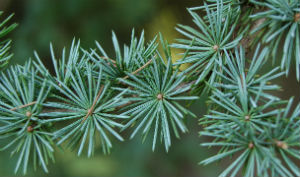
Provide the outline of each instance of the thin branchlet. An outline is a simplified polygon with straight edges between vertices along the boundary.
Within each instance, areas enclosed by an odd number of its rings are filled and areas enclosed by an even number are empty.
[[[29,103],[16,107],[10,109],[11,111],[15,111],[19,109],[25,108],[29,106],[31,106],[37,103],[37,101],[34,101]]]
[[[81,123],[83,123],[87,118],[93,114],[95,107],[102,93],[105,86],[106,85],[102,85],[98,92],[98,93],[94,101],[93,102],[92,106],[87,110],[87,113],[83,119]]]
[[[150,59],[149,61],[139,68],[130,74],[135,75],[136,74],[145,68],[150,64],[151,64],[153,59]],[[122,78],[125,80],[129,78],[129,77],[130,76],[126,76]]]

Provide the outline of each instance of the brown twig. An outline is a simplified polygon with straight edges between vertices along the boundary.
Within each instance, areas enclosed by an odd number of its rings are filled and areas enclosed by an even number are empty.
[[[27,107],[33,105],[37,103],[37,101],[33,101],[33,102],[23,105],[9,109],[12,111],[16,111],[15,110]]]
[[[277,140],[275,140],[275,143],[278,148],[287,149],[288,149],[288,144],[285,142]]]
[[[134,101],[130,101],[128,102],[117,107],[116,106],[116,110],[118,110],[131,104],[135,102]]]
[[[177,86],[174,90],[178,90],[182,88],[189,87],[196,83],[196,80],[194,80],[190,82],[183,83]],[[185,92],[187,92],[191,90],[191,87],[190,89]]]
[[[253,34],[249,34],[243,37],[243,38],[240,42],[240,43],[245,49],[249,49],[251,46],[252,42],[257,35],[259,33],[257,32]],[[266,19],[267,18],[263,18],[253,21],[250,27],[250,31],[249,29],[250,32],[254,30],[264,23]]]
[[[130,74],[134,75],[137,74],[137,73],[149,65],[152,61],[152,59],[151,59],[141,67],[136,70]],[[125,80],[129,78],[128,74],[127,76],[123,77],[124,81]]]
[[[94,101],[92,105],[88,111],[86,115],[82,121],[81,123],[83,123],[94,111],[96,104],[99,99],[104,88],[104,85],[102,85]]]
[[[113,64],[116,64],[116,61],[110,58],[103,56],[100,57],[100,58],[111,61]]]
[[[294,17],[294,21],[297,22],[299,22],[300,20],[300,13],[296,13]]]

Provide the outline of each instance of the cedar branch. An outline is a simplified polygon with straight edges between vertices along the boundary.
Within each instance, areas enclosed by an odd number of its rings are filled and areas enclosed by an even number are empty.
[[[141,67],[136,70],[130,74],[134,75],[137,74],[137,73],[146,67],[151,63],[152,63],[152,59],[151,59]],[[128,74],[127,76],[123,77],[124,81],[125,80],[129,78]]]
[[[82,121],[81,123],[83,123],[94,111],[96,104],[100,97],[102,92],[103,92],[104,86],[105,85],[102,85],[93,103],[90,109],[88,109],[88,111],[86,115]]]
[[[103,56],[99,57],[102,58],[102,59],[111,61],[113,64],[116,64],[116,61],[110,58]]]
[[[27,104],[26,104],[16,107],[10,109],[11,111],[15,111],[15,110],[27,107],[33,105],[37,103],[37,101],[32,101],[34,102],[31,102]]]

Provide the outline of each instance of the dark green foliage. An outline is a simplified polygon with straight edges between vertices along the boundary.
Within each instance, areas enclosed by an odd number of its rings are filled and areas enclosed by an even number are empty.
[[[284,109],[280,110],[276,118],[275,125],[273,126],[269,126],[266,130],[265,141],[268,140],[267,145],[272,146],[271,151],[273,155],[272,157],[277,161],[283,159],[280,168],[285,169],[281,171],[286,171],[291,170],[290,174],[286,172],[288,174],[285,176],[299,176],[300,172],[299,165],[295,163],[294,159],[300,159],[299,145],[300,145],[299,139],[300,137],[300,118],[299,120],[300,112],[300,104],[297,105],[293,112],[291,108],[294,99],[290,99],[288,103]],[[287,165],[287,168],[281,166],[283,163]],[[271,170],[276,171],[275,166]],[[278,172],[282,174],[282,172]]]
[[[0,105],[0,122],[1,126],[0,131],[0,139],[7,139],[12,140],[0,150],[11,149],[11,156],[16,154],[18,158],[15,170],[16,173],[20,167],[23,166],[23,174],[26,174],[29,161],[32,160],[35,168],[36,169],[37,164],[42,166],[47,173],[47,169],[46,165],[48,164],[49,158],[54,160],[52,144],[52,140],[51,139],[52,135],[47,124],[44,124],[41,114],[43,109],[42,105],[47,97],[50,89],[45,80],[42,85],[38,85],[35,76],[37,72],[31,67],[27,68],[23,68],[19,66],[15,66],[6,71],[6,73],[2,73],[0,79],[1,98]]]
[[[8,53],[10,48],[11,41],[3,38],[17,26],[17,24],[16,23],[12,24],[9,26],[8,27],[6,26],[8,21],[13,17],[13,14],[12,14],[0,23],[0,41],[1,39],[0,46],[0,69],[2,69],[7,64],[9,60],[12,56],[12,54]],[[0,16],[1,16],[3,12],[1,10],[0,12]]]
[[[108,134],[111,134],[121,141],[124,139],[117,133],[116,128],[121,128],[124,126],[116,121],[116,119],[124,119],[128,118],[127,116],[114,114],[113,111],[115,111],[117,107],[126,103],[122,99],[122,93],[115,95],[110,89],[109,91],[110,86],[109,82],[102,82],[102,71],[98,71],[98,77],[94,78],[92,75],[91,65],[87,64],[85,65],[86,72],[82,72],[75,68],[74,73],[70,73],[70,87],[58,80],[58,84],[52,83],[53,87],[59,91],[59,95],[56,94],[52,96],[57,99],[58,102],[47,102],[44,106],[48,107],[55,110],[54,112],[41,114],[44,116],[50,118],[44,122],[52,122],[72,120],[73,122],[66,126],[58,130],[53,133],[54,139],[58,139],[57,145],[59,145],[68,140],[69,140],[68,146],[74,149],[79,144],[78,155],[80,155],[86,143],[88,143],[88,156],[92,156],[96,140],[99,140],[102,146],[104,153],[108,153],[112,145]]]
[[[88,62],[88,57],[80,49],[80,41],[76,42],[75,38],[74,40],[73,38],[68,57],[66,54],[66,48],[63,49],[62,53],[61,58],[57,59],[55,56],[52,44],[50,44],[50,49],[52,62],[55,73],[55,76],[52,76],[46,67],[45,67],[37,53],[38,52],[34,52],[37,62],[34,61],[34,64],[39,72],[41,73],[42,77],[43,78],[47,78],[52,82],[57,84],[58,82],[59,81],[63,83],[68,85],[70,80],[71,80],[71,74],[77,69],[83,70],[86,62]]]
[[[224,8],[222,3],[218,3],[216,9],[209,9],[209,6],[205,4],[205,10],[207,14],[207,22],[200,17],[193,9],[189,9],[189,12],[192,16],[196,25],[200,31],[198,31],[188,26],[179,25],[178,31],[189,39],[182,39],[178,40],[179,44],[173,44],[172,47],[178,48],[185,49],[189,51],[188,56],[177,62],[176,65],[179,65],[187,63],[193,63],[190,67],[183,72],[189,73],[189,77],[194,77],[195,75],[196,84],[200,83],[201,81],[205,80],[211,84],[215,82],[217,76],[215,71],[220,70],[221,66],[225,64],[223,54],[224,50],[228,50],[233,48],[238,45],[239,41],[243,38],[242,33],[233,39],[233,33],[237,24],[236,21],[239,17],[234,16],[232,11],[228,12],[221,10]]]
[[[271,176],[289,176],[291,177],[299,175],[299,167],[291,159],[295,158],[300,159],[299,147],[300,115],[300,106],[299,104],[293,112],[290,110],[292,99],[289,102],[284,109],[278,109],[280,104],[275,101],[271,101],[267,104],[261,105],[254,103],[251,110],[242,110],[242,104],[230,103],[230,100],[224,100],[224,94],[217,90],[214,94],[214,104],[221,106],[215,110],[211,110],[209,115],[205,115],[205,119],[210,120],[211,125],[207,127],[200,134],[204,136],[209,136],[215,138],[214,142],[202,143],[202,146],[213,146],[222,147],[217,155],[211,157],[201,162],[201,164],[206,164],[214,162],[224,158],[233,156],[236,158],[223,172],[220,176],[235,176],[242,167],[245,176],[255,176],[255,174],[260,174],[260,176],[269,176],[271,170]],[[238,99],[243,99],[241,94]],[[287,167],[283,164],[287,164]]]
[[[280,58],[277,56],[281,56],[281,69],[285,70],[287,75],[289,71],[291,66],[295,61],[297,81],[299,81],[300,77],[300,73],[299,69],[300,65],[300,33],[299,35],[300,27],[300,4],[299,0],[267,0],[264,2],[254,0],[250,1],[255,4],[261,8],[265,6],[268,10],[251,15],[251,18],[261,20],[261,24],[256,27],[251,33],[261,33],[263,42],[269,45],[272,50],[271,54],[273,58],[273,64],[275,59]],[[279,45],[283,39],[285,45]],[[283,51],[282,54],[277,51]]]
[[[127,72],[132,73],[145,64],[150,60],[157,47],[157,43],[155,42],[156,38],[153,39],[150,44],[146,46],[144,35],[143,31],[139,39],[136,38],[134,30],[132,30],[131,41],[130,46],[124,45],[123,54],[121,49],[115,33],[112,33],[112,39],[115,52],[115,57],[109,57],[101,46],[97,41],[96,44],[97,47],[100,52],[100,54],[97,53],[96,50],[91,50],[89,56],[94,62],[99,63],[103,66],[103,70],[107,78],[114,80],[118,78],[125,77]]]
[[[164,59],[159,54],[151,60],[153,64],[147,67],[136,76],[128,73],[130,80],[118,79],[123,83],[128,85],[130,89],[126,93],[128,96],[133,95],[135,96],[127,99],[132,103],[124,108],[126,114],[130,115],[131,119],[125,126],[123,129],[133,126],[136,127],[130,138],[133,138],[140,129],[144,138],[144,140],[152,128],[154,132],[152,151],[154,149],[158,138],[164,142],[167,152],[171,144],[171,128],[174,132],[175,136],[179,138],[178,127],[181,132],[186,132],[187,129],[183,122],[184,114],[190,114],[196,116],[177,102],[183,100],[194,100],[199,97],[193,96],[179,96],[183,93],[191,89],[191,85],[182,85],[185,78],[184,74],[178,74],[179,70],[172,68],[172,61],[169,48],[164,48],[167,62],[165,65]],[[117,88],[117,90],[126,91],[124,88]]]
[[[244,90],[252,101],[259,99],[263,101],[262,98],[269,100],[275,100],[280,99],[266,92],[274,90],[278,90],[281,88],[277,85],[272,85],[268,84],[274,79],[278,78],[284,74],[283,72],[278,72],[280,67],[276,67],[267,73],[260,75],[258,73],[265,63],[266,62],[265,57],[269,49],[265,48],[259,54],[260,48],[259,45],[254,53],[250,64],[248,69],[247,64],[245,56],[245,51],[241,46],[239,50],[235,48],[234,52],[229,52],[225,51],[225,60],[227,64],[222,66],[222,73],[217,71],[215,72],[222,78],[222,82],[213,83],[213,87],[220,88],[224,89],[229,94],[235,95],[240,93],[240,89]]]

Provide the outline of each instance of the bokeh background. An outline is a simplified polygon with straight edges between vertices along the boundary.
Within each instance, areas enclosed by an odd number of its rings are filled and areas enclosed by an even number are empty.
[[[14,55],[12,63],[23,63],[29,58],[33,57],[33,51],[36,50],[45,63],[50,63],[49,43],[53,43],[57,56],[61,52],[62,48],[70,46],[73,38],[80,39],[83,48],[95,48],[95,40],[100,42],[108,53],[112,53],[111,31],[115,31],[120,42],[128,44],[132,28],[139,34],[144,28],[147,39],[152,39],[160,31],[170,43],[180,36],[174,29],[177,23],[192,25],[192,20],[187,12],[186,7],[198,6],[202,4],[202,0],[84,0],[0,0],[0,10],[5,12],[3,16],[7,16],[11,13],[15,13],[13,20],[20,25],[9,36],[13,40],[12,51]],[[205,137],[198,137],[198,133],[201,129],[196,118],[188,118],[187,123],[189,133],[182,135],[180,140],[173,138],[171,150],[167,154],[162,146],[158,146],[154,153],[151,149],[151,138],[149,137],[145,143],[141,145],[141,139],[137,138],[120,143],[115,141],[111,155],[102,155],[100,146],[93,158],[77,157],[75,153],[68,150],[64,151],[56,150],[56,162],[49,165],[50,174],[44,174],[42,170],[35,172],[31,169],[27,176],[92,176],[115,177],[210,177],[217,176],[222,170],[222,166],[226,165],[226,161],[219,164],[214,164],[206,166],[201,166],[197,163],[214,153],[216,149],[209,149],[199,146],[200,142],[207,141]],[[280,97],[287,99],[292,95],[299,102],[300,85],[296,81],[293,71],[288,78],[281,78],[275,82],[283,87],[283,91],[279,92]],[[15,157],[10,157],[9,151],[0,152],[0,176],[14,176]],[[200,117],[206,113],[205,97],[191,106],[192,111]],[[265,69],[270,69],[272,65],[267,65]]]

